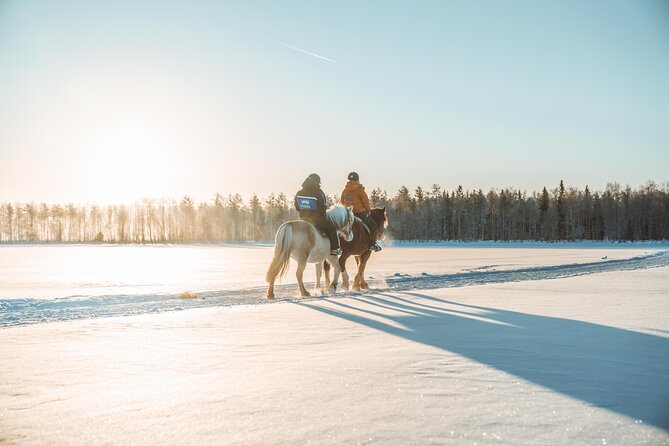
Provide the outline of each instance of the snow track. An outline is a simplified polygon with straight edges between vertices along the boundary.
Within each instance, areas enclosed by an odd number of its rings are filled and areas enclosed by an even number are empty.
[[[5,327],[54,321],[63,321],[87,318],[121,316],[182,310],[216,306],[271,304],[265,298],[266,286],[248,288],[199,292],[196,299],[181,299],[174,295],[125,295],[103,296],[73,296],[57,299],[0,299],[0,327]],[[599,273],[664,267],[669,266],[669,251],[659,251],[647,255],[624,259],[587,263],[560,265],[497,271],[484,267],[462,273],[438,275],[424,273],[419,275],[403,275],[398,273],[393,276],[368,280],[374,291],[404,291],[459,287],[501,283],[565,278]],[[293,283],[275,287],[278,296],[294,296],[297,290]],[[340,290],[335,297],[352,296],[360,293],[344,293]],[[293,297],[275,300],[275,302],[293,300]]]
[[[387,278],[386,282],[390,289],[400,291],[457,287],[521,281],[558,279],[598,273],[633,270],[662,267],[669,266],[669,251],[662,251],[648,255],[626,259],[587,263],[562,265],[501,271],[481,270],[474,270],[466,273],[442,275],[403,276]]]

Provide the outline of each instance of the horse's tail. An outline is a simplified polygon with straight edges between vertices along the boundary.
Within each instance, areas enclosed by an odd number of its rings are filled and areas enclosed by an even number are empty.
[[[277,232],[275,239],[274,255],[266,276],[266,281],[271,282],[279,274],[281,278],[287,273],[290,259],[290,247],[292,243],[292,229],[291,225],[286,223],[281,226]]]

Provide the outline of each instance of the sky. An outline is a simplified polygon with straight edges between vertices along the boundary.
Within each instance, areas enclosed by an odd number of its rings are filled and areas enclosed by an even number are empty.
[[[339,194],[350,171],[357,171],[367,190],[379,187],[393,194],[402,186],[429,188],[436,183],[446,190],[513,187],[530,192],[559,184],[602,190],[609,181],[637,187],[648,181],[669,182],[669,4],[665,1],[364,1],[303,2],[299,1],[72,1],[0,0],[0,201],[93,202],[101,203],[128,202],[145,197],[191,197],[208,201],[217,193],[267,196],[282,191],[292,196],[309,173],[320,173],[326,194]]]

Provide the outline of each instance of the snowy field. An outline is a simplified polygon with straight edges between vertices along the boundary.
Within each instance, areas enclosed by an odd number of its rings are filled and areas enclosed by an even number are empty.
[[[265,303],[265,273],[271,260],[273,247],[269,245],[0,245],[0,327],[52,321],[175,311],[212,306]],[[648,243],[623,244],[583,243],[574,244],[516,243],[453,243],[449,244],[405,244],[388,246],[369,261],[366,277],[376,290],[403,290],[448,287],[572,276],[594,272],[646,267],[665,263],[664,257],[656,255],[669,249],[668,244]],[[278,298],[290,298],[298,295],[293,266],[276,290]],[[314,269],[312,265],[305,271],[305,281],[310,282],[313,289]],[[186,292],[194,293],[198,299],[180,299],[179,295]],[[348,269],[353,273],[354,261],[349,258]]]
[[[0,444],[429,444],[524,444],[669,445],[669,253],[666,245],[510,245],[389,246],[370,260],[373,292],[299,299],[292,270],[278,289],[278,301],[264,305],[262,277],[272,254],[269,246],[122,247],[118,246],[0,246],[0,300],[3,327],[0,331]],[[186,290],[197,293],[198,299],[178,300],[175,295]]]

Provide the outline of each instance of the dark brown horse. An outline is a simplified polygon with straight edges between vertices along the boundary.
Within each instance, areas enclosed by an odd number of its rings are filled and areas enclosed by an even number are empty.
[[[342,285],[344,289],[348,290],[350,286],[349,280],[349,276],[346,270],[346,261],[350,256],[354,256],[357,264],[357,273],[354,280],[353,285],[354,290],[366,289],[370,288],[364,278],[364,273],[366,264],[370,257],[372,252],[369,248],[371,243],[370,235],[366,228],[362,224],[360,219],[356,218],[353,227],[353,240],[349,242],[340,238],[342,253],[339,259],[339,263],[342,275]],[[384,231],[387,225],[387,220],[385,208],[373,208],[370,213],[378,228],[378,240],[384,239]],[[326,277],[329,277],[329,266],[326,261],[324,266]]]

